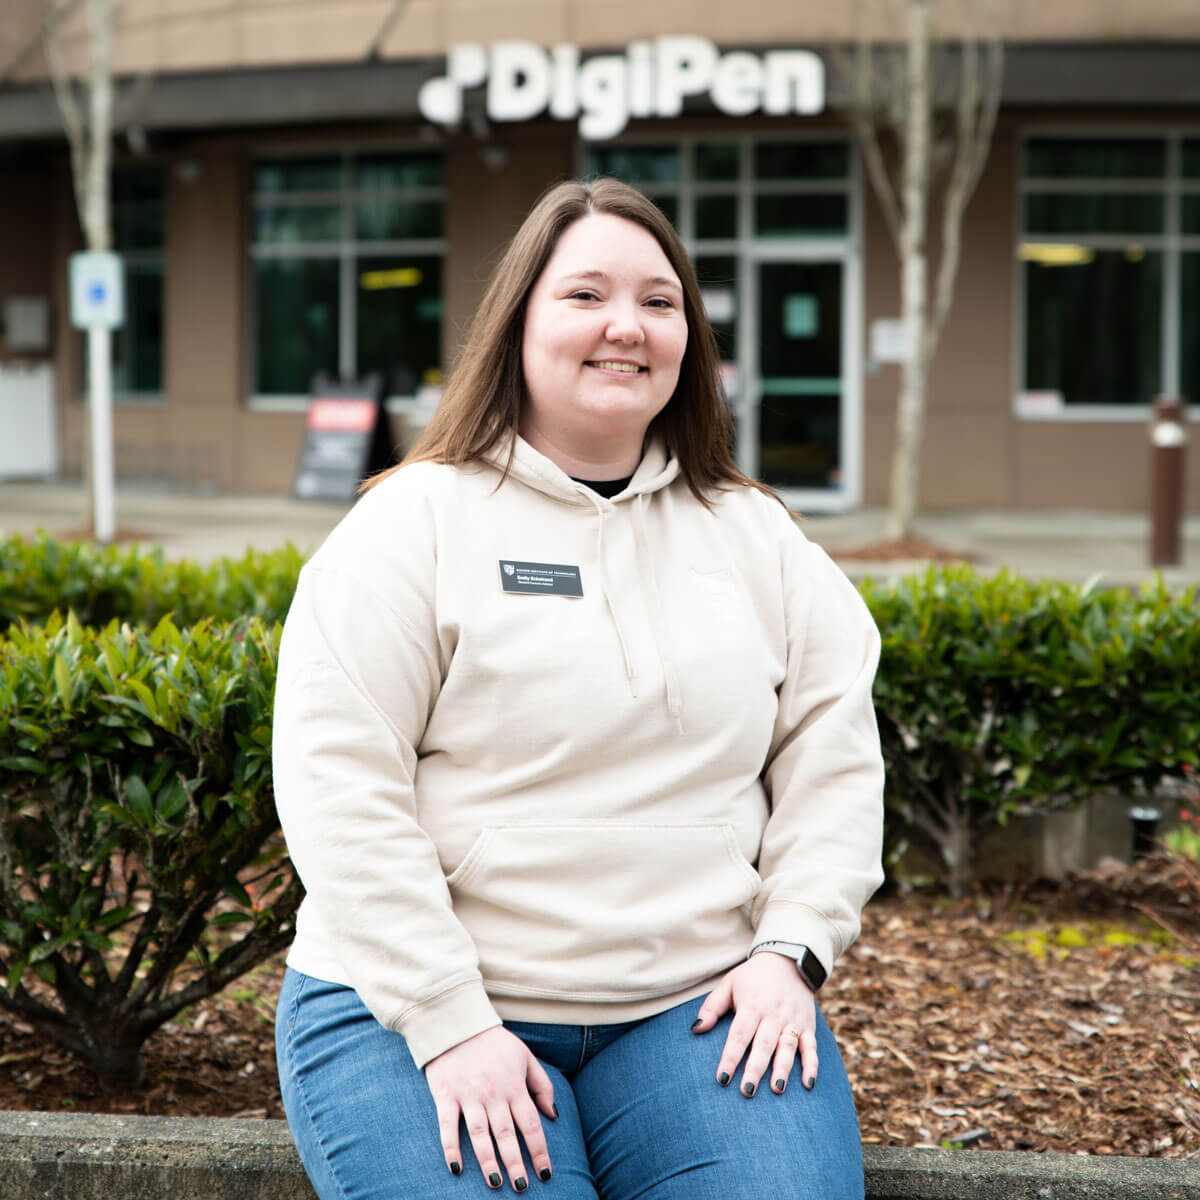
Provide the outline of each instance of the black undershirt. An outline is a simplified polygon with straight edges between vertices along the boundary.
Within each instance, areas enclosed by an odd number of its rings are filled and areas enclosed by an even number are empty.
[[[602,481],[595,481],[580,479],[576,477],[572,477],[576,482],[580,482],[594,491],[601,496],[610,499],[626,489],[632,479],[632,475],[621,479]]]

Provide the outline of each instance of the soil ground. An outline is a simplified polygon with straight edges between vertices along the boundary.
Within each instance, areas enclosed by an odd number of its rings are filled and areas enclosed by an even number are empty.
[[[821,996],[822,1007],[838,1038],[855,1091],[864,1142],[893,1145],[937,1145],[1075,1153],[1189,1157],[1200,1153],[1200,875],[1163,858],[1081,874],[1062,884],[1044,881],[1003,889],[979,889],[960,902],[914,894],[878,897],[867,907],[862,936],[845,956]],[[273,1010],[282,968],[280,957],[180,1016],[147,1043],[145,1085],[125,1095],[101,1095],[84,1067],[11,1016],[0,1014],[0,1108],[282,1118],[273,1052]]]

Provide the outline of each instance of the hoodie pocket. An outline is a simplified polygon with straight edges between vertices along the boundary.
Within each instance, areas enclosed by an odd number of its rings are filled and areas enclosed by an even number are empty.
[[[727,823],[647,825],[618,822],[566,822],[485,827],[448,881],[455,912],[475,941],[485,984],[493,994],[586,1000],[621,1000],[665,994],[709,977],[736,962],[749,947],[749,909],[762,884],[757,872],[740,850],[733,827]]]

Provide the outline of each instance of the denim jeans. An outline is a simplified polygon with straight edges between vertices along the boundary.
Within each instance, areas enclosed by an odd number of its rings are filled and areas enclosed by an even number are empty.
[[[715,1078],[732,1013],[703,1035],[690,1031],[704,997],[632,1023],[587,1026],[504,1022],[539,1059],[553,1083],[558,1120],[540,1114],[551,1160],[552,1178],[543,1183],[532,1170],[522,1141],[529,1192],[567,1200],[736,1200],[754,1196],[785,1200],[862,1200],[864,1192],[860,1137],[849,1082],[833,1036],[817,1008],[818,1079],[812,1092],[801,1087],[798,1057],[783,1095],[774,1093],[769,1069],[751,1099],[740,1093],[741,1069],[724,1089]],[[459,1120],[463,1173],[454,1177],[447,1168],[439,1138],[436,1111],[423,1071],[417,1069],[402,1036],[381,1026],[351,989],[287,969],[275,1024],[282,1101],[302,1162],[321,1200],[462,1200],[495,1195],[482,1176],[463,1122]]]

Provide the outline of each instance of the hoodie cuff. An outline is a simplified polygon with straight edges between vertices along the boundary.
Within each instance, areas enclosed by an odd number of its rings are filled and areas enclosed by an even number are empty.
[[[836,931],[827,918],[806,904],[781,900],[771,901],[764,910],[748,949],[767,941],[794,943],[806,946],[816,957],[830,976],[841,949]]]
[[[403,1035],[416,1065],[421,1070],[431,1060],[452,1047],[488,1029],[503,1024],[479,980],[471,980],[411,1009],[390,1025],[393,1031]]]

